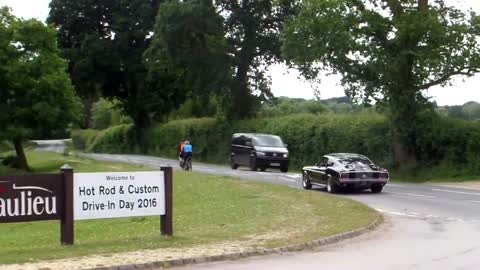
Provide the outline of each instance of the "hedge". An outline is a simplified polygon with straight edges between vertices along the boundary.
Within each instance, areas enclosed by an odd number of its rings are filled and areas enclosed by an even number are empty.
[[[331,152],[355,152],[362,153],[385,164],[391,160],[389,144],[388,128],[385,118],[377,114],[370,114],[355,116],[350,116],[301,114],[282,117],[247,120],[231,124],[212,118],[205,118],[177,120],[162,124],[158,123],[152,126],[147,133],[147,154],[176,158],[179,139],[188,139],[193,143],[195,159],[217,163],[227,163],[230,150],[230,138],[234,132],[256,132],[276,134],[282,137],[289,146],[291,161],[292,165],[296,167],[317,162],[323,154]],[[128,152],[131,148],[132,143],[128,141],[128,131],[130,124],[111,128],[99,133],[93,142],[82,149],[90,151],[116,153]],[[75,130],[74,142],[76,146],[83,144],[75,142],[82,133]],[[87,137],[79,140],[86,141]]]
[[[78,129],[76,130],[72,130],[71,135],[73,144],[75,148],[80,150],[89,151],[91,150],[91,147],[97,136],[100,132],[99,130],[87,129],[82,130]]]
[[[388,119],[381,114],[369,112],[354,115],[324,114],[300,114],[280,117],[245,120],[231,124],[212,118],[186,119],[154,124],[147,132],[147,154],[176,158],[179,139],[189,139],[194,147],[195,160],[227,164],[230,151],[230,138],[234,132],[256,132],[280,135],[289,148],[292,167],[297,168],[318,162],[322,155],[333,152],[351,152],[364,154],[383,166],[390,166],[393,162],[392,139]],[[421,133],[417,134],[417,154],[420,165],[430,168],[440,168],[454,176],[460,174],[480,174],[480,123],[456,120],[438,116],[430,116],[421,127]],[[75,131],[73,138],[75,145],[87,145],[82,148],[89,151],[115,153],[131,153],[133,143],[129,142],[131,125],[121,125],[99,132],[92,141],[93,131]]]

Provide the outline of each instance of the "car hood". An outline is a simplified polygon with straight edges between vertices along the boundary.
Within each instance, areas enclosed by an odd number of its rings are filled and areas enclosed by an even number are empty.
[[[284,153],[288,153],[288,150],[284,147],[270,147],[258,146],[254,146],[255,150],[263,152],[269,152]]]

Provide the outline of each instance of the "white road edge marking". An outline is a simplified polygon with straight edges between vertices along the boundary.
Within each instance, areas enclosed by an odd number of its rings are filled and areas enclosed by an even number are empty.
[[[387,183],[387,186],[390,187],[404,187],[401,185]]]
[[[280,179],[291,182],[296,182],[296,180],[291,179],[284,177],[279,177]]]
[[[463,194],[472,195],[480,196],[480,193],[467,192],[457,191],[448,190],[440,189],[432,189],[432,191],[446,192],[451,193]]]
[[[393,192],[387,192],[389,193],[399,195],[404,195],[417,197],[432,198],[436,198],[435,196],[425,195],[417,194],[409,193]]]
[[[480,201],[470,200],[470,202],[475,203],[480,203]]]

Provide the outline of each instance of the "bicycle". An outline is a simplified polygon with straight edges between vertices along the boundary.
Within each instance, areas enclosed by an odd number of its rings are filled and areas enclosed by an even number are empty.
[[[192,171],[192,161],[191,157],[187,157],[183,165],[183,169],[186,171]]]

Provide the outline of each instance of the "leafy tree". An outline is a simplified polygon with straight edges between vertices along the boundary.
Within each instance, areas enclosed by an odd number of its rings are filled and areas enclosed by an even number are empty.
[[[258,101],[254,94],[259,95],[264,99],[271,96],[270,88],[270,80],[265,71],[269,65],[280,60],[280,43],[279,34],[283,27],[285,22],[295,13],[296,1],[290,0],[215,0],[216,5],[225,17],[225,27],[228,41],[231,47],[231,52],[234,58],[234,62],[235,72],[230,95],[228,96],[230,100],[226,105],[229,109],[229,116],[236,118],[245,118],[253,115]]]
[[[202,95],[200,98],[189,98],[176,110],[172,112],[169,116],[169,120],[178,119],[192,118],[211,117],[215,117],[221,115],[223,116],[223,111],[218,101],[218,97],[211,95],[208,100],[205,100]]]
[[[462,106],[455,105],[457,106],[448,106],[446,107],[448,112],[448,116],[450,117],[462,119],[467,120],[468,118],[468,117],[465,113]]]
[[[210,1],[206,0],[196,0],[182,1],[174,0],[161,4],[154,28],[155,35],[149,48],[145,53],[145,60],[148,71],[148,79],[155,87],[162,88],[165,102],[161,109],[164,116],[184,103],[187,97],[194,99],[195,103],[203,104],[206,108],[212,94],[224,94],[231,79],[231,60],[227,53],[227,45],[223,28],[223,18],[219,15]]]
[[[59,56],[60,52],[57,46],[55,29],[48,27],[36,20],[22,20],[11,15],[9,9],[5,7],[0,9],[0,126],[2,127],[0,136],[13,142],[17,155],[19,168],[29,170],[27,159],[22,144],[25,140],[40,136],[47,136],[55,131],[66,129],[70,123],[79,117],[81,109],[69,77],[66,71],[67,63]]]
[[[303,113],[321,114],[327,112],[328,110],[323,104],[323,102],[314,100],[307,100],[299,98],[294,98],[280,97],[268,101],[264,103],[259,111],[259,116],[268,117],[272,117]]]
[[[127,124],[131,123],[131,119],[123,114],[118,108],[118,102],[115,100],[108,100],[101,98],[96,102],[92,105],[91,122],[91,127],[94,129],[105,129],[114,126],[122,124]]]
[[[472,102],[467,102],[467,103],[463,105],[463,110],[467,116],[468,119],[471,120],[475,120],[480,119],[480,105],[478,102],[470,101]]]
[[[480,46],[478,38],[480,31],[480,18],[474,13],[465,13],[453,7],[446,6],[443,0],[439,0],[429,5],[428,1],[374,0],[363,1],[357,0],[304,0],[302,4],[298,16],[288,25],[283,33],[284,41],[283,52],[286,57],[296,63],[306,77],[315,78],[321,69],[330,69],[343,75],[342,82],[349,97],[361,97],[365,99],[376,99],[379,103],[388,105],[390,114],[395,144],[395,157],[397,165],[416,166],[416,139],[422,125],[421,112],[430,106],[428,100],[421,92],[435,85],[446,85],[454,75],[471,76],[480,70]]]
[[[132,118],[135,128],[135,138],[138,145],[143,145],[144,131],[150,124],[152,118],[167,103],[164,98],[170,95],[162,92],[169,89],[160,87],[162,83],[156,83],[154,88],[147,80],[147,71],[144,61],[143,56],[151,42],[155,18],[161,0],[120,0],[116,1],[104,0],[53,0],[50,5],[51,9],[47,22],[55,25],[59,32],[59,42],[67,58],[71,61],[70,70],[77,91],[101,91],[105,97],[117,99],[123,111]]]

